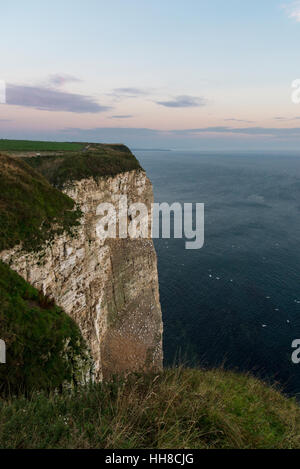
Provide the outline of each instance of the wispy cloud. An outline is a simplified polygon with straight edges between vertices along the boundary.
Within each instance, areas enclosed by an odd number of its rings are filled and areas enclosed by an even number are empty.
[[[111,109],[111,107],[100,105],[94,98],[90,96],[64,92],[57,90],[45,87],[31,86],[27,86],[8,84],[6,91],[6,100],[7,104],[27,107],[49,111],[63,111],[75,113],[98,113],[107,111]]]
[[[227,121],[238,122],[243,123],[247,123],[251,124],[255,122],[254,121],[241,119],[235,118],[227,118],[223,120]]]
[[[174,108],[181,108],[198,107],[205,106],[207,103],[206,98],[187,95],[180,95],[168,100],[161,100],[155,99],[156,90],[151,90],[144,88],[126,87],[122,87],[113,89],[108,95],[118,100],[129,98],[140,98],[147,97],[151,96],[151,99],[157,104],[165,107]]]
[[[256,136],[279,137],[295,137],[300,138],[300,128],[278,128],[256,127],[247,127],[239,128],[223,126],[211,126],[211,127],[177,130],[173,130],[172,132],[178,135],[182,134],[186,135],[191,134],[195,135],[199,134],[208,133],[231,134],[251,135]]]
[[[156,129],[144,128],[123,127],[97,128],[88,129],[68,128],[62,130],[63,133],[77,134],[87,138],[92,138],[103,135],[113,138],[132,137],[136,136],[141,137],[169,137],[174,138],[174,136],[179,137],[188,137],[188,138],[200,136],[204,134],[236,135],[253,136],[262,136],[272,138],[291,138],[295,137],[300,139],[300,128],[277,128],[255,127],[247,127],[241,128],[222,126],[210,126],[210,127],[187,129],[180,129],[164,131]]]
[[[290,117],[277,116],[273,118],[275,119],[273,120],[286,121],[300,120],[300,116]]]
[[[115,88],[109,95],[119,98],[124,97],[131,98],[135,98],[148,95],[149,93],[150,92],[145,89],[138,88],[132,87],[124,87],[120,88]]]
[[[288,17],[296,21],[296,22],[300,22],[300,1],[294,1],[287,4],[283,4],[282,7],[284,8],[288,15]]]
[[[120,141],[125,138],[138,136],[139,137],[153,137],[166,134],[164,133],[166,132],[155,129],[146,128],[124,127],[98,127],[94,128],[85,129],[77,128],[67,128],[60,130],[64,134],[69,134],[93,139],[97,138],[101,139],[104,135],[104,139],[109,138],[113,140],[118,139]]]
[[[49,86],[50,85],[60,87],[58,86],[62,86],[68,83],[81,82],[82,80],[74,76],[67,74],[51,74],[48,79]]]
[[[133,115],[114,115],[109,118],[113,119],[128,119],[134,117]]]
[[[206,99],[201,97],[197,97],[185,95],[180,95],[182,96],[178,96],[171,100],[163,101],[156,101],[157,104],[167,107],[174,108],[181,108],[196,107],[205,106],[207,103]]]

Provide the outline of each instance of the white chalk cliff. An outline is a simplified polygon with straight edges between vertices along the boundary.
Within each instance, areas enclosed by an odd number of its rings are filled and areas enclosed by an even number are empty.
[[[149,209],[153,200],[152,186],[143,170],[133,170],[111,177],[95,179],[91,178],[73,182],[64,186],[63,191],[78,203],[83,214],[79,226],[73,229],[73,233],[60,235],[38,252],[25,252],[19,247],[0,252],[0,259],[7,263],[27,281],[53,299],[77,322],[90,349],[94,364],[95,379],[99,380],[121,372],[142,371],[162,368],[162,320],[159,296],[156,253],[151,239],[100,239],[97,235],[96,229],[99,218],[97,208],[100,203],[109,202],[117,206],[120,195],[127,195],[129,204],[143,201]]]

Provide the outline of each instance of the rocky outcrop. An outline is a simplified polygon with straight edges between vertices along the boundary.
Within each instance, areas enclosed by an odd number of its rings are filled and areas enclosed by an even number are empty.
[[[26,280],[45,294],[53,298],[78,324],[89,346],[93,358],[96,379],[106,378],[116,373],[125,373],[129,371],[143,371],[162,368],[162,322],[159,298],[156,253],[151,239],[99,239],[96,228],[99,220],[96,209],[100,203],[107,202],[117,205],[121,195],[127,195],[129,204],[142,201],[149,209],[153,200],[152,185],[142,170],[134,170],[111,177],[94,179],[88,178],[65,185],[63,191],[77,202],[83,214],[79,227],[74,228],[73,233],[56,236],[54,240],[37,253],[23,251],[18,247],[0,253],[0,259],[7,263]]]

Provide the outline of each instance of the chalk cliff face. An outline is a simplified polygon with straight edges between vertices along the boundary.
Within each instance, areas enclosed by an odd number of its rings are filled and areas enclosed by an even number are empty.
[[[152,185],[142,170],[134,170],[111,177],[94,179],[90,178],[73,182],[64,186],[63,191],[77,202],[83,214],[79,227],[74,228],[73,233],[56,236],[52,242],[36,253],[27,253],[18,248],[0,252],[0,258],[35,287],[51,297],[77,322],[90,348],[95,368],[95,376],[97,380],[109,377],[113,374],[131,371],[143,371],[162,368],[162,322],[159,298],[156,253],[151,239],[100,239],[97,235],[96,227],[99,220],[96,209],[100,203],[107,202],[118,206],[120,195],[126,195],[129,203],[143,202],[149,208],[153,200]]]

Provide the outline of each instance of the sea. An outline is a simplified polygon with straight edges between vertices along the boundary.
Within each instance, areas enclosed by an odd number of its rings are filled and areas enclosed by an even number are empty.
[[[186,250],[184,239],[156,239],[155,244],[158,260],[160,295],[164,325],[164,355],[165,367],[183,363],[187,366],[211,368],[218,367],[251,373],[267,381],[278,384],[286,393],[300,397],[300,364],[292,363],[293,341],[300,339],[300,153],[280,152],[216,152],[139,150],[134,152],[153,183],[155,202],[201,203],[205,204],[205,240],[203,248],[198,250]]]

